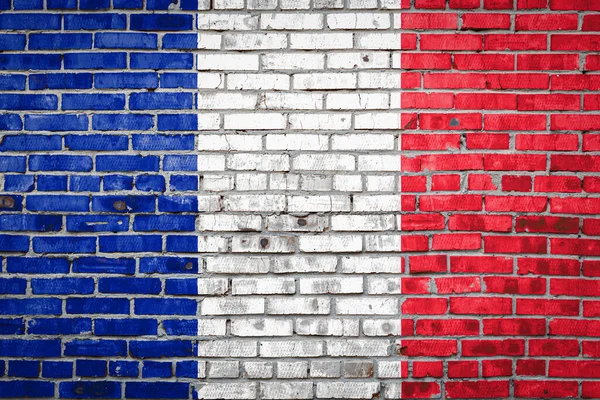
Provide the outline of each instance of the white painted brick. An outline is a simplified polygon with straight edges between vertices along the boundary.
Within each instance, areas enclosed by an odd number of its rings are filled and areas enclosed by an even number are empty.
[[[259,107],[262,109],[275,110],[313,110],[322,109],[324,95],[315,93],[301,93],[303,92],[292,93],[268,92],[261,96],[259,103]]]
[[[322,151],[327,150],[329,146],[327,135],[297,134],[270,134],[266,136],[266,150],[289,150]]]
[[[338,262],[336,257],[324,255],[325,256],[313,257],[297,256],[282,258],[276,258],[272,260],[273,266],[273,272],[278,273],[292,273],[296,272],[303,273],[330,273],[335,272]]]
[[[338,294],[359,293],[363,293],[363,281],[362,277],[320,277],[316,278],[300,278],[299,282],[300,294]]]
[[[355,195],[354,198],[353,211],[362,212],[375,212],[396,211],[400,211],[400,199],[398,195],[378,195],[370,194],[368,195]]]
[[[261,382],[260,387],[263,399],[313,399],[313,382]]]
[[[242,0],[213,0],[213,8],[217,10],[228,9],[240,9],[244,8],[244,1]]]
[[[397,318],[392,319],[365,319],[363,322],[363,332],[365,336],[396,336],[401,335],[401,321]]]
[[[262,217],[255,215],[237,215],[217,214],[215,215],[201,215],[197,216],[198,226],[199,231],[260,231],[262,224]]]
[[[374,175],[372,176],[367,176],[366,183],[366,190],[373,192],[388,192],[395,191],[397,187],[396,184],[397,176],[386,176]]]
[[[264,73],[254,74],[232,73],[227,75],[227,88],[231,90],[289,90],[291,80],[289,75],[283,74],[268,74]]]
[[[234,185],[234,177],[230,175],[202,175],[202,189],[209,191],[225,191],[233,189]]]
[[[207,252],[211,253],[216,252],[227,252],[228,248],[228,239],[223,237],[205,236],[198,236],[198,252],[201,253]]]
[[[250,319],[235,319],[231,321],[231,332],[233,336],[248,337],[266,337],[287,336],[291,336],[293,332],[293,323],[291,320],[287,320],[271,318],[254,318]]]
[[[351,118],[351,114],[290,114],[289,118],[290,128],[298,130],[345,130],[350,129],[352,121]]]
[[[269,154],[243,154],[239,153],[237,154],[230,154],[227,158],[227,167],[232,170],[271,171],[289,171],[289,155]]]
[[[377,376],[380,378],[397,378],[401,376],[401,365],[402,367],[401,361],[379,361],[377,368]]]
[[[273,367],[272,363],[268,362],[243,362],[243,376],[247,378],[254,379],[268,379],[273,377]]]
[[[288,212],[325,212],[346,211],[350,211],[351,207],[349,195],[328,195],[320,196],[316,195],[314,196],[292,196],[288,197]]]
[[[277,6],[277,0],[247,0],[247,5],[248,9],[267,10],[271,10],[276,8]]]
[[[196,15],[197,28],[200,30],[216,30],[220,31],[241,30],[256,30],[258,27],[258,16],[247,13],[238,14],[228,13],[217,13],[211,12],[209,13],[200,13]]]
[[[220,110],[227,109],[254,109],[257,102],[257,95],[245,93],[197,93],[197,105],[198,109]]]
[[[342,110],[363,109],[365,110],[370,109],[389,109],[389,95],[385,93],[331,93],[327,95],[326,102],[326,109]]]
[[[390,278],[386,277],[369,277],[367,280],[367,293],[372,294],[401,294],[401,290],[400,281],[397,277]]]
[[[301,189],[305,191],[332,191],[333,180],[331,176],[323,175],[302,175],[301,185]]]
[[[400,74],[397,72],[389,72],[386,71],[382,72],[358,72],[358,88],[363,89],[398,89],[400,86]]]
[[[212,278],[201,278],[197,279],[197,294],[202,295],[222,295],[228,292],[228,279],[222,278],[210,277]]]
[[[386,49],[395,50],[400,47],[401,39],[401,34],[392,32],[380,33],[366,33],[360,32],[355,35],[357,46],[356,44],[356,48],[361,49],[377,49],[388,50]]]
[[[349,357],[378,357],[387,356],[391,347],[391,342],[387,340],[377,339],[330,339],[326,341],[327,345],[327,354],[334,357],[340,357],[344,356]]]
[[[327,56],[327,67],[330,69],[381,69],[390,67],[390,53],[385,51],[371,52],[368,51],[364,52],[329,52]]]
[[[380,155],[376,156],[368,155],[359,155],[358,160],[358,169],[361,171],[400,171],[400,157],[397,155]]]
[[[287,38],[286,34],[274,33],[249,33],[236,34],[225,34],[223,37],[223,48],[226,50],[234,50],[243,51],[258,50],[279,49],[283,49],[287,47]]]
[[[283,361],[281,362],[277,362],[277,377],[281,379],[300,379],[308,377],[308,361]],[[311,386],[311,395],[312,393],[312,384]]]
[[[260,344],[260,356],[268,358],[300,357],[318,357],[324,354],[323,345],[323,341],[309,341],[305,340],[299,341],[287,340],[285,341],[262,341]]]
[[[197,332],[197,336],[224,336],[226,333],[226,319],[216,319],[213,318],[209,319],[198,319]]]
[[[283,10],[306,10],[310,8],[310,0],[280,0],[280,8]]]
[[[201,53],[197,55],[197,69],[205,71],[216,70],[221,70],[226,71],[230,70],[249,71],[257,71],[259,68],[259,56],[256,54],[236,54],[214,53]]]
[[[209,361],[207,370],[209,378],[237,378],[239,375],[239,361]]]
[[[212,130],[219,129],[221,122],[221,118],[219,114],[213,113],[198,113],[197,124],[199,131],[208,130]]]
[[[196,390],[198,394],[198,399],[255,399],[257,394],[257,383],[248,382],[240,383],[233,383],[230,382],[226,383],[203,383],[196,385]]]
[[[228,134],[224,135],[208,134],[204,134],[197,137],[197,146],[198,150],[217,151],[260,151],[262,148],[262,144],[261,137],[256,135]]]
[[[296,333],[300,335],[325,336],[359,336],[359,321],[356,319],[340,319],[328,317],[323,317],[321,318],[298,318],[296,321]]]
[[[293,75],[293,85],[294,89],[303,90],[320,90],[343,89],[354,89],[357,85],[357,75],[354,73],[319,73],[307,74],[302,73]]]
[[[394,136],[390,134],[348,134],[344,135],[334,135],[332,138],[332,150],[353,150],[357,151],[376,150],[390,150],[394,149]],[[360,161],[362,158],[364,165],[365,159],[370,161],[370,156],[358,156]],[[390,156],[395,158],[400,160],[400,156]],[[379,158],[383,156],[375,156]],[[359,162],[359,169],[361,165]]]
[[[229,195],[224,197],[223,202],[223,208],[225,211],[256,212],[279,212],[284,211],[286,204],[286,197],[283,195]]]
[[[363,113],[355,115],[355,129],[400,129],[400,117],[398,113]]]
[[[340,361],[311,361],[310,368],[310,376],[316,378],[337,378],[341,376],[341,365]]]
[[[289,70],[291,71],[296,70],[319,70],[325,68],[325,55],[312,53],[301,52],[295,53],[285,53],[277,52],[279,53],[265,54],[261,56],[262,67],[267,70],[278,70],[282,71]]]
[[[343,257],[341,261],[341,271],[344,273],[400,273],[401,269],[401,258],[395,256],[379,257]]]
[[[295,170],[324,171],[324,170],[331,171],[351,171],[355,170],[355,157],[347,154],[300,154],[293,159],[293,167]]]
[[[293,232],[297,231],[302,232],[323,232],[328,225],[328,221],[327,217],[312,214],[305,217],[297,217],[289,215],[280,215],[268,216],[266,222],[266,229],[269,231],[276,231]]]
[[[358,192],[362,191],[363,184],[362,183],[362,175],[334,175],[333,188],[340,191],[351,191]]]
[[[235,187],[237,191],[263,191],[267,189],[268,185],[268,175],[263,173],[259,174],[253,173],[237,173],[236,176],[236,182]]]
[[[375,382],[318,382],[316,386],[316,397],[320,399],[372,399],[380,390],[380,384]]]
[[[274,113],[241,113],[237,114],[225,114],[224,119],[224,129],[237,129],[260,130],[269,130],[284,129],[287,124],[287,119],[284,114]]]
[[[261,29],[288,30],[322,29],[324,25],[323,22],[323,15],[319,14],[293,12],[295,13],[265,13],[261,14],[261,18],[260,25]]]
[[[280,298],[272,297],[268,299],[267,306],[267,313],[275,315],[312,314],[327,314],[330,312],[331,304],[330,298],[320,297],[308,297]]]
[[[221,48],[222,37],[220,34],[202,33],[198,34],[197,41],[197,48],[202,49],[217,50]]]
[[[393,215],[333,215],[331,222],[331,229],[334,231],[378,231],[393,230],[395,227],[395,219]]]
[[[225,155],[214,155],[205,154],[197,156],[197,171],[225,171]]]
[[[353,34],[348,32],[340,33],[323,33],[290,33],[290,48],[295,49],[302,49],[306,50],[313,49],[351,49],[353,46]]]
[[[271,294],[291,294],[295,293],[295,280],[292,278],[234,278],[232,281],[232,295]]]
[[[362,237],[359,235],[322,235],[318,236],[303,236],[299,237],[299,246],[301,251],[306,252],[319,252],[323,253],[330,252],[359,252],[363,250],[362,241]]]
[[[242,358],[247,357],[256,357],[258,354],[257,341],[225,340],[220,340],[202,341],[203,340],[197,342],[197,349],[198,357],[238,357]]]
[[[197,85],[198,89],[223,89],[225,85],[224,74],[220,73],[204,72],[199,72],[197,75]]]
[[[207,272],[212,273],[237,274],[261,274],[269,272],[269,259],[266,257],[238,257],[220,256],[218,257],[210,257],[206,258],[206,264]]]
[[[241,253],[245,252],[252,253],[291,253],[295,252],[296,244],[296,238],[288,236],[277,237],[273,236],[264,236],[260,237],[254,236],[247,236],[239,237],[237,236],[232,238],[232,253]]]
[[[386,29],[390,27],[390,13],[331,13],[326,16],[327,26],[331,29]]]
[[[365,235],[365,250],[368,252],[400,252],[400,235]]]
[[[198,212],[213,212],[220,211],[221,209],[220,199],[219,196],[213,195],[201,195],[197,196],[198,206]]]
[[[314,0],[314,8],[317,9],[336,9],[343,8],[344,6],[344,1],[342,0]]]
[[[299,176],[295,174],[284,174],[269,174],[269,188],[272,190],[286,190],[286,191],[298,189],[299,185]]]
[[[345,298],[336,298],[336,312],[341,315],[389,315],[398,314],[399,312],[398,300],[395,298],[383,298],[379,297],[363,298],[355,298],[345,297]]]
[[[264,299],[260,298],[252,298],[248,297],[246,298],[205,298],[202,302],[201,307],[202,311],[202,315],[228,315],[251,314],[260,314],[264,313]]]

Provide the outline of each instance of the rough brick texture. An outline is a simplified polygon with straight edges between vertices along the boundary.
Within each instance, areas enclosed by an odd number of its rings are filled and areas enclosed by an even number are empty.
[[[0,165],[2,192],[0,198],[0,398],[263,399],[537,398],[600,398],[600,305],[594,299],[600,295],[600,197],[600,99],[600,3],[594,0],[227,0],[0,0]]]
[[[401,136],[402,250],[406,254],[405,275],[402,279],[402,336],[400,352],[409,364],[403,369],[402,398],[600,398],[599,303],[600,242],[597,216],[600,212],[598,174],[600,170],[598,98],[598,57],[600,34],[600,2],[589,0],[418,0],[405,4],[401,13],[402,53],[402,132]]]

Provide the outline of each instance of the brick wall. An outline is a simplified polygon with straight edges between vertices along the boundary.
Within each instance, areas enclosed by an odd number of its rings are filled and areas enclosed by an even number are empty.
[[[600,34],[600,3],[588,0],[181,0],[0,0],[0,164],[2,192],[0,199],[0,398],[263,399],[537,398],[600,398],[600,307],[594,296],[600,295],[599,197],[600,105]]]

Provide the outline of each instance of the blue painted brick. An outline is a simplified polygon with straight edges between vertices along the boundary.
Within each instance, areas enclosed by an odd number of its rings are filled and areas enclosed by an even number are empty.
[[[127,62],[127,53],[120,53],[112,52],[110,53],[68,53],[64,55],[64,65],[65,69],[125,69]]]
[[[7,257],[7,271],[11,273],[40,274],[65,274],[69,272],[69,261],[65,258],[60,258],[52,257],[54,258],[36,257]]]
[[[24,294],[26,290],[27,284],[26,280],[19,278],[2,278],[0,281],[0,294]]]
[[[175,109],[192,109],[192,93],[131,93],[129,101],[129,108],[132,110],[152,110]],[[0,96],[0,103],[2,98]]]
[[[143,0],[113,0],[113,7],[116,9],[142,9],[143,7]]]
[[[160,175],[141,175],[135,178],[135,186],[137,190],[149,192],[150,191],[157,191],[164,192],[166,187],[165,184],[165,178]]]
[[[0,318],[0,335],[23,335],[25,332],[25,321],[21,318]],[[1,376],[3,373],[3,368],[0,368],[0,371],[2,371]]]
[[[138,131],[151,129],[154,125],[153,117],[151,115],[139,114],[97,114],[93,116],[92,125],[94,130],[108,131],[109,130],[131,130]]]
[[[94,151],[111,151],[128,150],[128,139],[126,135],[89,134],[82,135],[65,135],[65,147],[71,150]]]
[[[11,6],[11,1],[9,0],[0,0],[0,10],[10,10]]]
[[[100,176],[84,176],[76,175],[70,177],[69,190],[75,192],[82,192],[86,191],[93,192],[98,192],[100,189]]]
[[[121,383],[112,381],[78,381],[76,382],[61,382],[59,385],[59,390],[60,398],[95,399],[101,398],[104,399],[121,399]]]
[[[198,38],[197,34],[165,34],[163,38],[162,45],[163,49],[198,49]]]
[[[197,89],[197,74],[193,73],[164,73],[160,75],[160,84],[162,88],[176,88]]]
[[[68,14],[64,15],[64,26],[65,30],[96,30],[119,29],[126,29],[127,19],[125,14],[110,13],[102,14],[86,14],[82,13],[80,14]]]
[[[8,377],[17,377],[34,378],[39,376],[40,370],[40,361],[16,360],[10,360],[8,364]]]
[[[98,48],[121,49],[157,49],[158,37],[156,34],[130,33],[114,33],[111,32],[107,33],[95,33],[95,47]]]
[[[167,335],[176,336],[193,336],[197,335],[198,321],[196,320],[163,320],[163,326]]]
[[[158,208],[160,212],[198,212],[198,200],[197,196],[158,196]]]
[[[42,361],[42,377],[47,378],[72,378],[73,363],[64,361]]]
[[[62,97],[62,110],[123,110],[125,107],[125,95],[121,94],[64,94]]]
[[[37,318],[28,321],[27,330],[29,334],[56,335],[68,335],[92,333],[92,320],[89,318]]]
[[[94,333],[97,335],[116,336],[133,336],[156,335],[158,330],[158,322],[154,319],[95,319],[95,329]]]
[[[198,127],[198,115],[194,114],[180,114],[174,115],[168,114],[158,115],[158,131],[185,131],[196,130]]]
[[[96,249],[96,237],[79,237],[67,236],[63,237],[57,236],[52,237],[34,237],[32,240],[33,250],[37,253],[53,253],[57,254],[66,253],[95,253]]]
[[[129,300],[122,298],[70,298],[66,300],[66,311],[70,314],[129,314]]]
[[[194,135],[183,135],[181,134],[177,135],[155,134],[136,134],[132,136],[132,146],[134,150],[156,151],[159,150],[194,150]]]
[[[158,294],[161,290],[161,281],[157,278],[100,278],[98,282],[98,289],[100,293],[120,293],[143,294]]]
[[[0,130],[7,131],[17,131],[23,129],[23,124],[20,116],[16,114],[2,114],[0,117]]]
[[[79,49],[91,49],[92,45],[92,34],[76,34],[59,33],[55,34],[30,34],[29,39],[28,50],[56,50]]]
[[[62,63],[62,57],[58,54],[36,54],[31,53],[27,54],[2,54],[2,61],[0,64],[0,70],[19,70],[23,71],[28,70],[60,70]],[[1,14],[0,18],[11,17],[14,15]]]
[[[67,191],[67,183],[68,177],[65,175],[38,175],[37,180],[37,191]]]
[[[58,135],[45,135],[29,134],[27,135],[5,135],[2,142],[0,145],[0,151],[40,151],[61,150],[62,146],[62,138]]]
[[[138,298],[134,300],[134,310],[136,315],[196,315],[197,311],[197,304],[195,300],[172,298]]]
[[[26,36],[23,34],[10,34],[2,33],[0,36],[0,50],[25,50]]]
[[[25,115],[25,130],[40,131],[86,131],[88,128],[88,119],[86,115],[62,114],[56,115]]]
[[[198,284],[197,279],[167,279],[165,287],[165,294],[174,295],[198,295]]]
[[[0,252],[25,252],[29,251],[29,236],[9,235],[0,234]]]
[[[77,0],[47,0],[47,8],[52,10],[53,9],[77,9]]]
[[[177,361],[176,364],[176,372],[175,376],[183,378],[191,378],[198,379],[198,363],[195,361]]]
[[[0,14],[0,30],[61,30],[61,15],[57,14],[43,13],[36,13],[18,14],[13,13],[9,14]]]
[[[76,360],[75,365],[75,372],[77,376],[86,377],[105,377],[107,374],[107,362],[104,360]]]
[[[75,212],[80,211],[89,211],[89,199],[87,196],[75,195],[58,195],[54,196],[50,195],[29,195],[26,199],[26,208],[31,211],[71,211]]]
[[[123,155],[100,155],[96,157],[96,171],[117,171],[121,172],[126,171],[159,171],[159,156],[153,156]]]
[[[134,231],[156,231],[160,232],[173,231],[187,231],[191,232],[195,231],[195,223],[196,217],[193,215],[139,215],[135,217],[133,227]]]
[[[169,182],[171,190],[178,191],[198,191],[198,176],[190,175],[172,175]]]
[[[110,8],[110,0],[80,0],[80,9],[83,10],[99,10],[106,9]]]
[[[99,273],[122,274],[130,275],[134,274],[136,264],[135,259],[121,258],[88,257],[81,257],[83,258],[78,258],[73,261],[73,273]]]
[[[7,398],[11,399],[20,398],[52,398],[54,395],[54,383],[50,382],[26,380],[22,381],[14,380],[9,381],[4,381],[0,382],[0,398]]]
[[[139,374],[139,366],[138,362],[134,361],[109,361],[109,375],[117,377],[137,377]]]
[[[192,15],[180,14],[132,14],[130,18],[131,30],[148,31],[174,31],[191,30],[193,25],[193,19]]]
[[[0,172],[25,172],[25,164],[24,166],[26,160],[24,156],[0,156]]]
[[[172,375],[172,363],[170,362],[144,361],[142,369],[142,378],[170,378]]]
[[[140,259],[140,273],[163,273],[170,274],[174,273],[193,274],[198,273],[198,258],[166,257],[146,257]]]
[[[39,10],[43,9],[43,0],[13,0],[13,6],[14,10]]]
[[[34,315],[60,315],[62,312],[62,300],[54,298],[37,298],[35,299],[0,299],[0,314],[7,315],[23,315],[27,314]]]
[[[25,90],[26,84],[26,75],[9,74],[11,75],[0,75],[0,90]]]
[[[134,186],[133,177],[125,175],[105,175],[103,178],[103,190],[105,191],[128,190],[132,190]]]
[[[119,356],[127,356],[127,342],[124,340],[93,340],[88,339],[84,340],[75,340],[65,343],[65,347],[64,356],[88,356],[93,357],[98,356],[102,357]]]
[[[95,75],[95,87],[101,89],[105,88],[114,89],[122,89],[153,88],[158,88],[158,74],[149,72],[136,72],[134,73],[126,72],[120,73],[99,73]]]
[[[59,231],[62,226],[62,217],[53,215],[15,214],[11,214],[7,215],[0,215],[0,231],[33,231],[38,232]]]
[[[82,216],[76,215],[70,215],[66,217],[66,223],[67,231],[72,232],[122,232],[128,230],[129,218],[128,216],[116,215],[86,215]]]
[[[166,250],[170,252],[181,253],[190,253],[198,251],[198,238],[195,236],[168,235],[166,238]]]
[[[130,382],[125,383],[125,397],[133,399],[189,399],[189,383],[177,382]]]
[[[103,252],[115,253],[124,252],[158,252],[162,251],[162,239],[160,235],[142,235],[138,236],[134,235],[125,235],[121,236],[100,236],[99,241],[100,251]]]
[[[187,340],[163,340],[141,341],[136,340],[134,341],[130,341],[129,346],[131,356],[138,358],[152,358],[175,357],[187,357],[194,356],[195,350],[193,341]]]
[[[58,107],[58,99],[56,95],[19,94],[0,94],[0,109],[7,110],[56,110]]]
[[[198,167],[197,162],[197,155],[165,155],[163,161],[163,171],[197,171]]]
[[[0,202],[0,210],[5,211],[22,211],[23,196],[19,195],[10,195],[4,194]]]
[[[102,212],[119,212],[123,213],[132,212],[153,212],[155,208],[155,196],[139,196],[133,195],[131,196],[94,196],[92,200],[92,210]]]
[[[61,339],[49,339],[45,340],[39,339],[34,340],[18,339],[0,339],[0,356],[5,357],[59,357],[61,354]]]
[[[91,278],[54,278],[50,279],[31,279],[32,294],[92,294],[94,291],[94,280]]]
[[[193,66],[193,54],[169,53],[131,53],[130,66],[133,69],[191,69]]]
[[[52,74],[33,74],[29,76],[29,87],[31,90],[54,89],[87,89],[92,87],[93,75],[90,73],[56,73]]]

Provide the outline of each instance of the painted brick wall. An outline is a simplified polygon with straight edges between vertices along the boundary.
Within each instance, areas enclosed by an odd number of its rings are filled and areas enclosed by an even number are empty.
[[[178,0],[13,0],[0,2],[5,11],[0,14],[1,119],[3,184],[0,248],[3,252],[1,289],[0,398],[261,399],[362,398],[399,396],[400,357],[394,349],[400,323],[399,184],[399,7],[398,1],[218,0],[212,1]]]
[[[402,251],[408,253],[402,285],[403,338],[399,348],[407,363],[402,398],[600,398],[600,301],[600,264],[599,173],[600,129],[599,100],[600,2],[591,0],[415,0],[402,11],[402,138]]]
[[[600,246],[598,176],[600,74],[600,3],[590,0],[318,0],[181,0],[175,3],[162,0],[0,0],[0,135],[2,275],[0,279],[0,398],[267,399],[532,398],[600,398],[600,327],[598,307]]]

